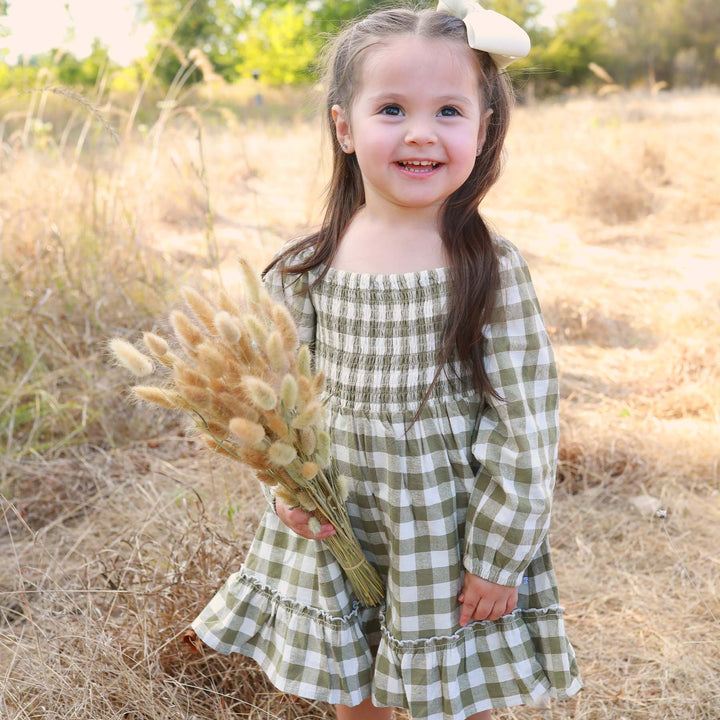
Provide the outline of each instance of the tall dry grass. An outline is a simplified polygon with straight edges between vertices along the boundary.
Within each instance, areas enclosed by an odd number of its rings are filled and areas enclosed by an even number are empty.
[[[239,251],[259,266],[288,238],[301,233],[317,220],[325,177],[316,125],[302,121],[261,124],[228,111],[230,88],[211,110],[177,105],[114,145],[93,121],[81,151],[56,135],[23,144],[4,134],[0,161],[4,190],[0,198],[0,431],[2,484],[0,538],[0,714],[1,718],[332,718],[331,709],[276,693],[250,661],[196,650],[182,641],[185,628],[216,588],[241,561],[263,506],[251,479],[220,458],[207,459],[175,418],[128,405],[124,378],[107,362],[106,339],[126,331],[153,330],[153,317],[177,300],[180,284],[204,285],[220,275],[231,289]],[[720,95],[704,93],[650,97],[628,95],[518,108],[509,140],[507,171],[486,205],[495,226],[522,249],[530,264],[555,344],[562,380],[562,447],[551,539],[566,615],[587,687],[576,700],[554,707],[553,718],[584,720],[716,720],[720,715],[720,608],[717,548],[720,544],[720,281],[720,180],[714,170],[720,159]],[[536,718],[534,709],[497,712],[498,718]]]

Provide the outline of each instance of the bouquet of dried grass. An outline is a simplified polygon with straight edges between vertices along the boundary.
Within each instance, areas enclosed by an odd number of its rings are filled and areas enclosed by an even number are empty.
[[[163,407],[182,410],[190,416],[208,448],[249,465],[277,498],[291,506],[300,506],[314,515],[311,526],[330,521],[337,533],[324,540],[347,575],[358,600],[369,607],[381,603],[385,591],[381,578],[365,557],[351,527],[345,503],[349,480],[331,470],[330,437],[326,428],[324,408],[319,399],[323,384],[322,373],[312,373],[309,347],[299,344],[297,327],[287,307],[270,299],[255,271],[242,259],[245,295],[239,305],[225,292],[220,292],[218,308],[191,288],[183,288],[183,297],[194,318],[177,309],[169,317],[182,356],[173,351],[166,340],[154,333],[145,333],[143,339],[149,355],[142,353],[127,341],[117,338],[109,344],[117,360],[137,377],[151,375],[158,364],[167,381],[160,386],[142,385],[131,388],[138,398]]]

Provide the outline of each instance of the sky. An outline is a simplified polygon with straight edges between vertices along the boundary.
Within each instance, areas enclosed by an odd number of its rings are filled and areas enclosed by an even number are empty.
[[[12,63],[21,54],[29,55],[41,53],[53,48],[65,48],[79,58],[88,56],[94,38],[98,37],[106,45],[113,60],[123,65],[127,64],[135,57],[143,56],[152,31],[150,27],[137,23],[133,0],[11,0],[8,15],[4,22],[10,33],[6,38],[0,38],[0,47],[8,49],[7,60]],[[576,0],[544,0],[545,11],[540,19],[545,25],[552,25],[555,14],[567,11],[575,5]]]
[[[61,47],[81,58],[89,55],[93,40],[97,37],[108,47],[112,58],[120,64],[127,64],[135,57],[143,56],[152,31],[151,27],[140,25],[136,20],[133,0],[10,0],[10,7],[4,23],[11,33],[0,41],[0,46],[8,49],[8,59],[11,63],[20,54],[30,55]]]

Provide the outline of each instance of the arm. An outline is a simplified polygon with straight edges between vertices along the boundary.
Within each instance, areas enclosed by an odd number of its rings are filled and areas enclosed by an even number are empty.
[[[281,261],[266,272],[263,277],[264,287],[274,301],[283,303],[287,306],[294,318],[298,328],[300,342],[309,346],[312,351],[314,345],[316,317],[309,290],[310,280],[307,273],[296,275],[290,274],[286,275],[281,272]],[[260,483],[263,492],[270,507],[277,511],[277,507],[272,490],[266,483]]]
[[[521,583],[525,569],[535,555],[547,532],[556,467],[558,434],[558,393],[557,376],[552,351],[526,264],[514,248],[501,245],[501,298],[494,317],[486,332],[486,365],[489,376],[501,399],[488,396],[482,409],[472,450],[479,466],[467,513],[464,565],[469,574],[494,585],[514,589]],[[472,599],[478,594],[480,603],[489,590],[477,591],[480,585],[468,578],[472,585]]]
[[[277,302],[282,302],[288,307],[296,322],[298,327],[300,342],[309,345],[312,351],[314,345],[316,316],[309,289],[311,281],[309,273],[297,274],[283,274],[280,267],[282,260],[264,274],[263,279],[265,288],[270,296]],[[299,256],[301,260],[304,256],[302,252]],[[305,255],[309,252],[305,251]]]

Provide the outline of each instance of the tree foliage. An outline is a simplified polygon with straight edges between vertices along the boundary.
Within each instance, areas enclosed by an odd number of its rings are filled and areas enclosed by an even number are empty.
[[[487,8],[493,10],[510,18],[527,30],[532,30],[537,22],[537,18],[543,10],[543,4],[541,0],[491,0],[481,4]]]
[[[288,3],[282,6],[265,8],[255,22],[251,24],[241,38],[238,50],[241,59],[236,68],[240,76],[257,76],[264,82],[271,85],[279,85],[306,82],[312,79],[312,66],[318,51],[317,36],[313,27],[313,14],[305,4]]]
[[[155,74],[168,85],[186,65],[193,49],[199,48],[213,65],[215,72],[229,80],[233,80],[236,63],[237,40],[242,18],[240,11],[232,0],[144,0],[145,11],[155,28],[155,36],[149,52],[150,60],[157,63]],[[202,73],[198,68],[190,79],[197,81],[202,78]]]
[[[659,81],[673,85],[679,82],[703,83],[720,81],[720,4],[715,0],[656,0],[652,3],[647,3],[642,0],[617,0],[612,13],[612,20],[616,34],[616,59],[615,68],[618,79],[627,84],[644,77],[651,86]],[[681,71],[684,64],[686,72],[685,77]]]
[[[111,72],[118,67],[110,60],[107,47],[102,44],[100,40],[96,38],[93,42],[90,55],[83,59],[79,59],[71,53],[54,53],[52,59],[48,58],[54,67],[57,79],[61,84],[69,86],[93,86],[103,74]]]
[[[690,51],[694,50],[697,57],[695,82],[720,81],[720,2],[716,0],[689,0],[681,11],[684,22],[681,35],[681,44],[684,50]]]
[[[572,9],[558,17],[555,27],[541,26],[539,19],[544,7],[543,0],[481,0],[483,5],[511,17],[529,32],[533,48],[529,56],[511,65],[512,76],[534,84],[538,92],[555,92],[564,88],[600,82],[589,67],[602,66],[616,83],[627,85],[642,84],[646,86],[720,83],[720,0],[578,0]],[[327,35],[335,33],[350,19],[388,5],[387,0],[146,0],[135,0],[155,27],[155,36],[144,63],[163,84],[170,84],[180,71],[186,73],[185,81],[200,81],[204,74],[189,61],[200,49],[215,73],[230,81],[259,74],[261,82],[276,85],[314,81],[316,59]],[[65,58],[62,74],[72,84],[88,84],[93,65],[99,63],[98,47],[93,49],[90,63]],[[0,0],[0,31],[8,2]],[[435,0],[422,0],[421,5],[433,8]]]
[[[537,54],[541,59],[542,65],[552,69],[555,79],[559,79],[563,85],[578,85],[588,79],[590,62],[607,68],[613,58],[610,28],[610,8],[605,0],[579,0],[574,10],[563,15],[558,19],[557,28],[545,46],[540,48]]]
[[[593,78],[589,66],[594,63],[605,69],[616,83],[628,86],[640,84],[650,88],[666,85],[716,83],[720,80],[720,3],[715,0],[578,0],[574,9],[560,16],[554,31],[546,33],[546,41],[535,46],[531,56],[536,65],[544,69],[556,87],[579,86]]]
[[[386,0],[329,0],[318,4],[320,5],[314,13],[314,25],[317,33],[336,33],[341,27],[354,18],[365,15],[374,10],[390,6]]]
[[[2,38],[7,36],[9,32],[2,19],[7,15],[9,4],[8,0],[0,0],[0,42],[2,42]],[[0,62],[3,58],[7,53],[7,49],[0,45]]]

